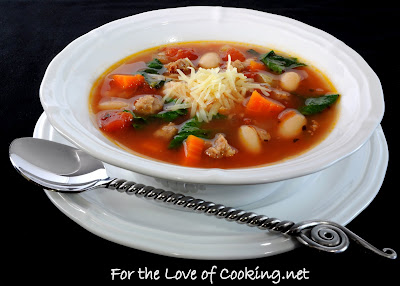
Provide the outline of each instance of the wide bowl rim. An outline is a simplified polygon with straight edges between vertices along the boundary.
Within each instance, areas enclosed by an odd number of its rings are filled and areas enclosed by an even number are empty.
[[[320,171],[345,158],[359,149],[371,136],[383,118],[384,106],[383,91],[378,77],[364,59],[356,52],[344,43],[333,36],[321,30],[296,20],[284,16],[243,8],[204,6],[192,6],[154,10],[118,19],[98,27],[79,37],[66,46],[60,53],[55,56],[46,69],[40,88],[40,100],[47,116],[53,127],[68,140],[79,148],[106,163],[124,168],[142,174],[165,179],[190,183],[211,184],[242,184],[240,185],[268,183],[306,175]],[[373,119],[366,123],[368,128],[361,134],[355,135],[354,139],[345,150],[317,158],[319,162],[314,162],[301,167],[297,166],[282,173],[282,167],[290,161],[260,167],[235,169],[210,169],[185,167],[143,158],[132,155],[132,160],[121,160],[120,154],[127,154],[123,149],[109,151],[101,146],[98,146],[88,138],[81,139],[73,128],[67,124],[64,118],[59,115],[52,103],[49,103],[48,94],[52,87],[51,85],[60,66],[65,63],[70,52],[81,42],[91,38],[101,36],[103,31],[109,27],[120,24],[124,21],[132,21],[140,17],[141,21],[160,15],[194,13],[198,14],[205,13],[210,13],[210,9],[216,9],[227,14],[257,15],[271,18],[276,21],[310,33],[324,40],[334,42],[341,52],[352,58],[354,63],[360,67],[370,83],[379,94],[375,96],[381,99],[374,107]]]

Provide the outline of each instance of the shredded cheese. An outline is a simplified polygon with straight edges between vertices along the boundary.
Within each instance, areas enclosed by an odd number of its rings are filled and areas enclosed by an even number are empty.
[[[239,73],[236,68],[231,65],[231,59],[229,54],[226,70],[215,68],[208,69],[200,68],[196,71],[193,67],[189,67],[191,71],[190,75],[185,75],[181,70],[177,70],[179,74],[178,81],[171,81],[166,83],[163,91],[165,100],[176,99],[175,104],[168,107],[169,110],[175,110],[185,108],[191,108],[190,117],[197,116],[198,120],[208,122],[218,113],[220,109],[228,110],[233,108],[235,104],[243,102],[248,91],[259,89],[264,95],[269,96],[269,89],[267,84],[261,84],[254,82],[254,80],[246,77],[243,73]]]

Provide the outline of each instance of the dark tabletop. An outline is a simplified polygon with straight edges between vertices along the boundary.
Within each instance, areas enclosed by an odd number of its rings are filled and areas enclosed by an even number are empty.
[[[400,245],[398,233],[399,217],[398,213],[399,203],[397,199],[398,187],[394,185],[397,179],[399,152],[395,139],[398,131],[399,117],[400,76],[398,65],[398,51],[400,6],[393,1],[364,1],[358,4],[352,1],[277,1],[273,0],[255,1],[92,1],[0,1],[0,106],[2,157],[5,172],[2,179],[2,207],[1,226],[3,267],[1,273],[1,280],[10,279],[14,282],[72,282],[80,285],[84,282],[111,282],[111,269],[137,270],[145,268],[162,273],[159,280],[139,280],[135,275],[126,283],[163,283],[167,281],[163,274],[167,267],[170,271],[196,269],[198,274],[215,266],[220,270],[224,268],[232,270],[256,269],[285,272],[307,270],[307,280],[283,280],[278,284],[323,283],[364,283],[377,278],[382,285],[398,282],[399,262],[377,256],[353,243],[346,252],[339,254],[324,253],[302,247],[286,253],[266,258],[228,261],[194,260],[168,257],[133,249],[105,240],[87,231],[59,211],[49,200],[43,191],[24,180],[12,167],[6,154],[10,143],[14,138],[31,136],[36,122],[43,111],[38,95],[39,87],[46,68],[52,59],[69,43],[83,34],[101,25],[120,18],[155,9],[183,6],[201,5],[241,7],[259,10],[289,17],[326,31],[351,47],[364,58],[380,78],[385,96],[386,108],[382,126],[390,149],[390,161],[384,182],[378,194],[368,207],[350,223],[346,226],[378,248],[391,247],[400,252]],[[271,279],[229,281],[230,283],[273,284]],[[211,286],[208,280],[202,281],[199,276],[195,281]],[[214,286],[225,282],[215,277]],[[181,279],[177,283],[195,283]]]

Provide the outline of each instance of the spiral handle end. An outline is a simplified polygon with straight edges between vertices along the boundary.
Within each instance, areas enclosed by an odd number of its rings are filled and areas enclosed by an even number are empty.
[[[350,243],[349,238],[378,255],[391,259],[397,259],[397,254],[392,248],[385,248],[381,251],[348,229],[336,223],[327,221],[306,221],[295,225],[290,229],[290,234],[296,237],[299,242],[305,245],[322,251],[333,252],[337,252],[337,253],[345,251],[348,247]]]
[[[240,224],[245,224],[252,227],[257,227],[262,230],[270,230],[296,237],[299,242],[305,245],[319,250],[336,253],[342,252],[346,250],[350,243],[350,238],[366,248],[379,255],[391,259],[397,259],[397,254],[392,248],[385,248],[381,251],[370,244],[346,228],[334,222],[316,220],[314,221],[307,221],[296,224],[290,221],[282,221],[276,218],[272,218],[262,215],[258,215],[252,212],[248,212],[219,204],[217,204],[170,191],[165,190],[139,184],[121,179],[113,179],[102,186],[111,189],[115,189],[120,192],[124,192],[129,195],[135,195],[142,198],[150,199],[179,207],[188,209],[211,216],[218,218],[224,218],[229,221],[234,221]]]

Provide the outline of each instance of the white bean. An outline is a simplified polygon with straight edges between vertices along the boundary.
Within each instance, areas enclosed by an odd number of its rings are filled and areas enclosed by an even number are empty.
[[[298,87],[301,80],[301,78],[299,74],[295,72],[286,72],[281,76],[280,83],[281,87],[285,90],[288,91],[295,91]]]
[[[242,125],[239,129],[238,133],[240,142],[247,151],[254,153],[259,153],[261,150],[261,142],[256,130],[252,127],[247,125]]]
[[[204,54],[200,57],[198,64],[201,67],[206,69],[219,67],[221,61],[220,57],[217,53],[213,52],[209,52]]]
[[[102,110],[103,110],[119,109],[130,106],[128,105],[130,104],[124,101],[116,100],[112,100],[110,101],[105,101],[98,104],[98,108]]]
[[[279,124],[278,130],[279,136],[289,139],[289,138],[293,138],[297,136],[302,132],[303,128],[307,123],[307,120],[304,115],[303,115],[296,110],[292,109],[287,109],[282,112],[281,113],[278,117],[281,121]]]

